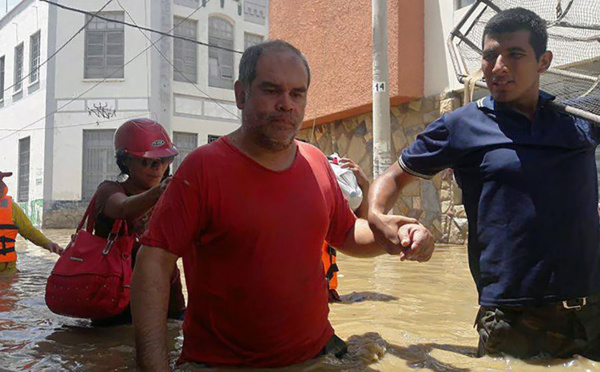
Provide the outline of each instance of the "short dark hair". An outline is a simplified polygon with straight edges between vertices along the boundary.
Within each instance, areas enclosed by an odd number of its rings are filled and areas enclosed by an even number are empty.
[[[125,163],[127,158],[127,156],[126,152],[123,148],[119,148],[116,152],[115,159],[116,157],[116,163],[119,168],[121,172],[121,174],[124,174],[129,175],[129,170]]]
[[[487,35],[491,34],[496,35],[524,30],[530,32],[530,44],[534,50],[536,57],[538,60],[547,49],[548,34],[547,33],[546,22],[534,12],[520,7],[503,10],[499,12],[488,21],[484,29],[483,38]]]
[[[306,57],[295,47],[289,43],[282,40],[270,40],[250,47],[243,53],[239,67],[239,76],[238,80],[244,85],[248,92],[251,85],[256,76],[256,67],[260,57],[263,52],[273,52],[290,51],[296,54],[302,61],[307,71],[308,79],[307,88],[310,84],[311,77],[310,70]]]

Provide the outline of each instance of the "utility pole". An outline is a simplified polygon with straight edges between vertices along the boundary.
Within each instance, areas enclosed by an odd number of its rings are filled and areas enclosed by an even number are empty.
[[[372,24],[373,46],[373,174],[374,178],[382,173],[392,164],[391,149],[390,109],[389,90],[388,42],[387,37],[387,0],[372,0]]]

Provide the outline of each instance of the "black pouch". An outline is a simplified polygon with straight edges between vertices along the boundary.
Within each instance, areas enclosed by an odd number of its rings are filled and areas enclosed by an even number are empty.
[[[589,303],[580,310],[576,311],[576,314],[585,329],[587,340],[591,342],[600,339],[600,300],[597,302]]]

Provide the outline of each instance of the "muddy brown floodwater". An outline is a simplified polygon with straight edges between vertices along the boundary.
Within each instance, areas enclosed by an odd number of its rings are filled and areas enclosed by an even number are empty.
[[[343,301],[331,305],[330,319],[338,335],[349,343],[349,354],[341,360],[328,356],[282,370],[286,371],[407,371],[414,370],[437,371],[600,371],[600,363],[579,357],[563,360],[535,360],[526,362],[506,357],[474,358],[478,338],[472,324],[477,310],[475,288],[468,269],[465,246],[439,246],[429,263],[400,262],[396,257],[379,257],[375,259],[356,259],[338,255],[340,269],[339,290]],[[19,272],[9,275],[0,275],[0,371],[110,371],[131,370],[135,369],[133,331],[130,325],[105,328],[91,328],[88,321],[57,316],[48,310],[44,301],[45,282],[57,257],[19,238],[17,245]],[[169,321],[169,328],[173,363],[178,357],[182,342],[181,322]],[[46,230],[47,236],[65,246],[72,230]],[[194,370],[189,365],[181,370]]]

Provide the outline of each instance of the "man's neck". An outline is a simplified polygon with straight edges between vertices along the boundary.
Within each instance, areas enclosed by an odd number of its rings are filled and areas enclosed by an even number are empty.
[[[528,118],[530,122],[533,122],[534,120],[540,98],[539,84],[535,84],[525,93],[519,99],[512,102],[508,102],[507,104],[512,110],[521,114]]]
[[[536,111],[538,106],[539,96],[533,101],[525,102],[516,102],[508,105],[512,108],[511,109],[523,115],[529,119],[532,123],[534,120]]]
[[[239,150],[262,166],[273,171],[282,171],[290,168],[294,161],[296,156],[297,147],[294,141],[287,148],[279,150],[273,150],[267,149],[262,146],[247,133],[243,132],[242,127],[228,135],[230,142]]]

